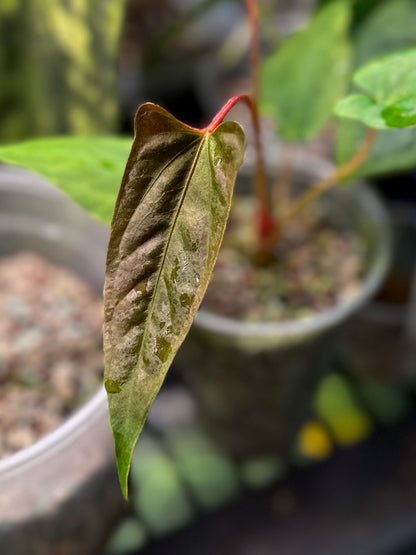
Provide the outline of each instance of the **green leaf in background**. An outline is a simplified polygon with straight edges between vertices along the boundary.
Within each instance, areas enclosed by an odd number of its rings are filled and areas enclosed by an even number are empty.
[[[385,135],[378,137],[371,155],[354,175],[364,175],[387,172],[416,165],[416,149],[411,146],[402,150],[401,146],[406,145],[406,141],[414,140],[415,135],[411,133],[401,136],[405,132],[400,130],[400,134],[390,138],[391,129],[396,128],[410,127],[416,125],[416,48],[384,57],[365,66],[354,75],[354,82],[366,91],[369,95],[355,94],[349,95],[336,106],[335,112],[339,117],[355,119],[371,127],[384,130],[389,129]],[[362,129],[355,127],[350,127],[350,137],[343,128],[343,140],[338,143],[338,160],[345,161],[352,155],[356,146],[363,138]],[[380,158],[380,152],[385,153],[387,159]],[[360,138],[357,142],[355,134]],[[348,153],[346,157],[342,149]]]
[[[0,146],[0,158],[2,162],[22,167],[44,176],[92,215],[105,224],[110,225],[119,186],[131,146],[131,139],[112,137],[63,137],[59,138],[38,139],[7,146]]]
[[[119,127],[119,115],[117,87],[119,48],[123,25],[125,0],[0,0],[0,34],[1,38],[0,57],[0,107],[1,113],[0,142],[10,142],[33,136],[74,135],[97,135],[114,133]]]
[[[416,127],[402,129],[393,129],[379,133],[375,143],[368,157],[360,167],[353,174],[354,177],[363,177],[387,174],[392,172],[405,170],[416,166]],[[350,159],[364,139],[369,129],[363,124],[353,120],[344,120],[341,124],[341,137],[337,145],[337,163],[341,164]]]
[[[109,396],[110,417],[116,445],[116,454],[122,491],[127,496],[127,478],[133,449],[150,408],[176,352],[190,327],[203,296],[216,259],[229,211],[234,181],[244,153],[244,135],[240,126],[232,122],[222,123],[212,132],[194,130],[179,122],[163,109],[153,104],[144,104],[138,111],[136,118],[136,136],[121,187],[114,214],[108,251],[106,281],[104,294],[105,314],[104,337],[105,365],[105,385]]]
[[[368,64],[356,72],[353,78],[355,84],[366,92],[377,103],[381,105],[388,106],[393,105],[416,94],[416,48],[406,50],[394,53],[376,60]]]
[[[361,121],[370,127],[377,129],[387,129],[389,128],[385,120],[382,116],[383,106],[378,105],[374,100],[367,96],[362,94],[351,94],[338,103],[335,109],[335,114],[343,118],[356,119]]]
[[[393,105],[383,109],[381,114],[388,126],[395,128],[402,128],[416,125],[416,94],[414,94],[397,102]]]
[[[385,1],[378,6],[367,20],[361,24],[356,33],[354,39],[354,47],[355,67],[358,68],[369,62],[378,58],[397,51],[406,49],[416,45],[416,4],[415,0],[394,0],[394,2],[389,1]]]
[[[238,474],[233,462],[220,451],[204,433],[195,428],[176,429],[168,436],[168,444],[181,477],[187,488],[192,493],[193,497],[204,510],[212,510],[217,509],[234,499],[239,494],[239,485]]]
[[[356,68],[372,60],[399,50],[416,46],[416,2],[412,0],[397,0],[384,2],[358,27],[354,39]],[[381,131],[374,146],[367,159],[354,176],[365,176],[400,171],[416,165],[416,132],[412,129],[402,130]],[[358,122],[345,120],[340,122],[338,129],[337,149],[337,160],[339,164],[346,162],[357,149],[366,132],[364,125]]]
[[[132,460],[131,472],[132,486],[132,504],[136,513],[153,535],[163,536],[188,524],[194,516],[195,512],[191,499],[186,488],[182,482],[175,464],[158,442],[148,435],[143,435]]]
[[[293,36],[265,61],[262,68],[262,92],[260,106],[262,112],[272,117],[275,123],[277,131],[282,138],[288,141],[306,141],[318,134],[328,122],[336,102],[345,94],[349,76],[351,57],[351,50],[348,38],[348,31],[350,19],[350,3],[342,0],[330,3],[318,12],[307,28]]]
[[[352,445],[368,437],[372,430],[373,426],[372,422],[369,416],[360,406],[354,396],[353,390],[349,382],[341,374],[331,373],[323,379],[315,395],[314,406],[317,416],[321,418],[328,427],[337,443],[343,446]]]
[[[368,17],[371,12],[377,8],[377,6],[384,2],[386,0],[350,0],[352,7],[353,18],[353,22],[356,24]],[[318,5],[326,5],[334,0],[320,0]]]

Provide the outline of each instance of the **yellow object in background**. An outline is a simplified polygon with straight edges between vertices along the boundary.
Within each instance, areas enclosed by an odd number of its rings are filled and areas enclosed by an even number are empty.
[[[298,447],[301,454],[314,460],[322,460],[328,458],[332,453],[333,447],[331,439],[327,431],[323,425],[318,422],[311,421],[302,428],[298,436]]]

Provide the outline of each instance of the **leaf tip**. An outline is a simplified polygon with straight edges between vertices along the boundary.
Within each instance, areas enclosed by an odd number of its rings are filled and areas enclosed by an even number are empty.
[[[121,490],[125,499],[128,500],[128,478],[132,456],[135,443],[131,444],[124,435],[118,432],[113,432],[115,445],[116,459],[118,473]]]

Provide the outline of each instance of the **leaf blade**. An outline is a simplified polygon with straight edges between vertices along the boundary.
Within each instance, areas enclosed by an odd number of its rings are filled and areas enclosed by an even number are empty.
[[[174,357],[188,330],[201,301],[214,265],[230,207],[233,184],[244,151],[244,136],[240,126],[231,122],[223,123],[210,135],[186,127],[161,108],[150,103],[140,108],[136,117],[136,135],[116,206],[108,253],[105,304],[104,342],[106,363],[105,382],[109,398],[110,418],[116,443],[116,453],[122,490],[127,495],[127,478],[132,452],[154,398]]]
[[[29,140],[19,144],[0,146],[0,160],[6,163],[22,167],[44,176],[97,219],[106,225],[110,225],[117,196],[117,189],[122,177],[125,164],[131,145],[131,138],[109,137],[59,137]]]
[[[335,108],[334,114],[342,118],[352,119],[364,122],[367,125],[376,129],[382,130],[389,129],[382,115],[383,107],[379,105],[366,95],[360,94],[351,94],[340,101]]]
[[[386,106],[392,105],[416,93],[416,48],[412,48],[390,54],[367,64],[356,72],[353,77],[353,82],[374,99],[378,104]]]
[[[262,68],[261,109],[263,113],[272,117],[279,135],[286,141],[306,141],[317,135],[327,123],[331,116],[334,105],[345,93],[351,62],[351,47],[347,35],[350,18],[350,8],[348,3],[341,0],[329,4],[318,12],[306,29],[292,36],[273,54],[265,61]]]
[[[416,23],[416,3],[412,0],[397,0],[393,2],[385,2],[380,4],[360,26],[355,37],[355,60],[357,68],[381,56],[385,56],[394,52],[416,46],[416,38],[414,30]],[[367,159],[354,175],[363,176],[402,171],[415,165],[416,157],[415,128],[396,130],[391,129],[379,132],[377,140]],[[362,123],[344,119],[340,122],[336,149],[337,153],[337,162],[341,164],[346,162],[358,148],[366,133],[366,128]]]

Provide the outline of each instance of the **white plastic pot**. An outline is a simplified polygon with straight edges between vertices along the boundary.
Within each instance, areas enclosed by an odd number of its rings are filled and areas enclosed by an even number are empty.
[[[30,446],[0,461],[0,550],[3,555],[26,555],[95,554],[99,553],[122,509],[123,504],[116,475],[113,443],[108,418],[106,396],[102,387],[93,397],[62,425]],[[68,199],[42,179],[29,173],[0,166],[0,256],[26,250],[37,252],[53,262],[68,267],[86,280],[101,294],[103,285],[108,229],[94,221]]]

